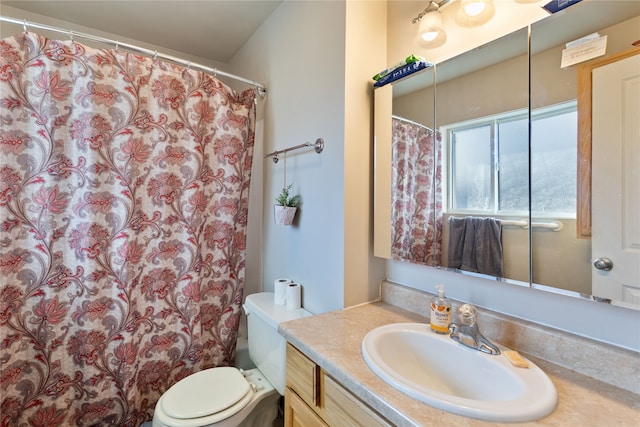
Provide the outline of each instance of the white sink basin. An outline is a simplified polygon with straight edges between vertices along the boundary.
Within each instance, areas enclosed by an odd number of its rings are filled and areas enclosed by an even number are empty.
[[[428,324],[410,323],[397,323],[376,328],[367,334],[362,343],[362,353],[367,364],[378,376],[395,388],[418,400],[436,408],[460,415],[488,421],[505,422],[521,422],[537,420],[551,413],[556,408],[557,394],[554,385],[542,370],[529,361],[529,368],[514,367],[504,355],[490,355],[467,347],[453,340],[447,335],[440,335],[431,331]]]

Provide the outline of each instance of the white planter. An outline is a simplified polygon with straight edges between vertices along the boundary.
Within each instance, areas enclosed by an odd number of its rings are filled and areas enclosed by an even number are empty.
[[[274,205],[274,213],[275,223],[279,225],[291,225],[296,214],[297,208],[293,207],[289,207],[277,205]]]

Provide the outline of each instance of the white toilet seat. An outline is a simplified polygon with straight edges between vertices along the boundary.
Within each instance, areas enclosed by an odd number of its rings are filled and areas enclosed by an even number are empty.
[[[238,369],[233,367],[217,367],[197,372],[184,378],[173,386],[162,395],[157,404],[154,416],[157,416],[159,421],[166,425],[185,427],[213,424],[229,418],[247,406],[252,400],[255,394],[253,388]]]
[[[180,419],[190,419],[203,417],[215,414],[227,409],[239,406],[238,404],[251,390],[250,384],[244,377],[239,370],[233,367],[220,367],[203,370],[188,376],[172,386],[165,394],[161,406],[164,413],[170,417]],[[224,388],[216,386],[224,383]],[[242,408],[236,408],[236,412]]]
[[[243,372],[233,367],[218,367],[201,371],[186,377],[174,385],[162,395],[157,403],[154,413],[153,426],[158,427],[170,426],[175,427],[197,427],[213,425],[224,427],[237,426],[258,403],[270,395],[279,396],[275,390],[262,375],[259,370],[255,369]],[[246,391],[243,396],[238,397],[246,386]],[[235,398],[229,395],[235,393]]]

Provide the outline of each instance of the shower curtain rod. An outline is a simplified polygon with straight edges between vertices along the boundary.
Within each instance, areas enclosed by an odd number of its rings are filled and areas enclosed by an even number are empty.
[[[434,130],[427,126],[422,124],[396,115],[392,115],[392,118],[394,118],[408,123],[422,127],[433,133],[435,131]]]
[[[183,66],[200,70],[215,76],[219,75],[231,78],[254,86],[257,90],[260,96],[265,96],[267,91],[265,86],[255,81],[209,67],[164,54],[149,49],[115,40],[76,31],[51,26],[5,16],[0,16],[0,21],[11,23],[23,26],[25,32],[28,32],[28,28],[31,27],[66,34],[68,34],[73,41],[73,37],[78,37],[90,40],[115,46],[116,50],[120,47],[150,56],[154,58],[158,58],[176,63]]]

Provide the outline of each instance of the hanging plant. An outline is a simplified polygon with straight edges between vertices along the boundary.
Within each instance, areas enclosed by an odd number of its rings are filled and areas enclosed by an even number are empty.
[[[292,183],[287,186],[283,187],[279,196],[275,199],[276,203],[274,207],[275,223],[281,225],[291,225],[295,216],[297,209],[301,204],[301,198],[299,194],[292,195],[291,193]]]

